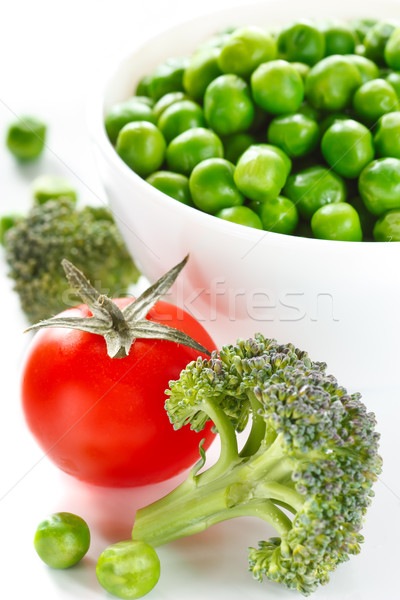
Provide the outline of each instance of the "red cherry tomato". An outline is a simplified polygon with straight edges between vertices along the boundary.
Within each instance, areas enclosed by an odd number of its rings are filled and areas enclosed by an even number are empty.
[[[169,380],[178,378],[182,369],[199,356],[199,352],[171,341],[144,339],[135,340],[127,358],[111,358],[107,355],[105,341],[102,336],[71,329],[51,328],[40,330],[35,336],[29,349],[23,372],[22,387],[23,408],[29,428],[48,457],[62,470],[77,478],[102,486],[138,486],[162,481],[172,477],[194,464],[199,456],[199,443],[205,437],[204,449],[208,448],[214,437],[210,426],[200,433],[196,433],[187,428],[175,431],[169,421],[164,405]],[[181,330],[211,351],[215,349],[213,341],[198,321],[181,309],[160,300],[149,312],[146,318]],[[71,316],[85,317],[92,315],[85,304],[62,313]],[[114,300],[120,309],[132,302],[131,298]]]

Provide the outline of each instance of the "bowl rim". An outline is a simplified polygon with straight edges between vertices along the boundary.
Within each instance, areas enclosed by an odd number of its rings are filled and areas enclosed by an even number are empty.
[[[151,196],[154,203],[158,206],[162,205],[181,214],[182,218],[189,216],[197,219],[200,224],[234,237],[238,237],[254,243],[253,247],[261,243],[268,236],[278,246],[297,246],[304,247],[310,245],[317,249],[321,244],[332,249],[335,248],[343,250],[357,247],[372,248],[393,252],[387,248],[400,249],[400,243],[380,242],[369,240],[359,242],[336,240],[328,240],[273,232],[266,230],[261,230],[227,221],[188,205],[183,204],[152,186],[131,169],[119,156],[107,135],[104,124],[105,110],[105,97],[108,89],[113,79],[126,63],[162,37],[189,26],[193,27],[200,21],[215,15],[220,18],[224,16],[231,17],[232,11],[239,11],[248,10],[251,6],[243,1],[231,7],[217,8],[190,18],[178,20],[172,25],[164,26],[156,30],[152,34],[141,39],[109,60],[92,86],[92,90],[87,99],[86,111],[89,134],[92,142],[101,152],[106,161],[122,174],[126,178],[132,182],[132,186],[142,193]],[[392,0],[384,0],[384,4],[396,8],[400,19],[400,5],[398,1]],[[251,3],[252,7],[261,7],[272,3],[278,0],[265,0]],[[348,0],[336,0],[342,5],[348,5]],[[383,8],[380,2],[380,15]]]

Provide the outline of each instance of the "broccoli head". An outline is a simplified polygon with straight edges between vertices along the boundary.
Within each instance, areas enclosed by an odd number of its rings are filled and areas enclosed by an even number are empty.
[[[128,286],[138,280],[139,273],[128,252],[110,213],[106,208],[86,206],[78,210],[73,201],[65,197],[35,205],[27,216],[16,219],[14,224],[4,234],[5,257],[9,267],[9,275],[14,281],[14,288],[19,295],[21,306],[30,322],[36,322],[80,303],[80,299],[70,288],[61,264],[63,258],[71,261],[86,273],[88,277],[102,292],[112,296],[126,296]]]
[[[281,345],[258,334],[253,339],[226,346],[209,359],[190,363],[182,373],[179,380],[170,382],[166,407],[170,419],[176,429],[186,425],[199,432],[210,419],[220,436],[221,450],[217,463],[204,470],[205,455],[201,448],[201,459],[184,482],[168,495],[137,512],[132,537],[156,546],[203,530],[214,523],[240,516],[257,516],[273,526],[279,536],[258,542],[258,548],[249,548],[249,568],[257,580],[269,579],[308,595],[320,585],[328,582],[330,573],[340,564],[359,551],[363,539],[360,532],[365,514],[373,496],[372,486],[381,470],[381,459],[378,454],[379,435],[375,430],[375,417],[368,413],[358,394],[350,394],[327,372],[325,364],[311,361],[307,354],[290,345]],[[240,449],[237,433],[241,432],[250,418],[252,424],[244,432],[245,442]]]

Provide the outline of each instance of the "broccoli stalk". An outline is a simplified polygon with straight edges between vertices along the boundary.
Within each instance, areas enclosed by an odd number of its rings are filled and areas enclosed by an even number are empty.
[[[281,346],[257,333],[254,340],[239,340],[235,346],[226,346],[209,359],[190,363],[182,373],[179,380],[171,382],[165,407],[176,430],[187,424],[199,432],[210,419],[220,435],[221,451],[216,463],[204,471],[205,454],[200,444],[200,459],[184,482],[165,497],[137,511],[131,537],[156,546],[199,532],[218,522],[241,516],[258,517],[273,526],[279,536],[259,543],[259,548],[249,548],[249,565],[254,577],[260,581],[265,577],[307,595],[329,580],[329,574],[339,564],[360,551],[362,521],[373,494],[371,487],[381,469],[381,460],[377,453],[379,436],[375,431],[375,417],[366,411],[358,393],[350,395],[326,371],[326,364],[312,362],[307,355],[290,344]],[[239,450],[237,433],[242,432],[251,415],[252,424],[244,446]]]

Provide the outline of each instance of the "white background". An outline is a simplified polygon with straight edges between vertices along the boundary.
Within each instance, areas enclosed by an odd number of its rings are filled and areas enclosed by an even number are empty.
[[[41,173],[59,173],[70,177],[84,202],[106,202],[92,160],[85,120],[86,101],[92,81],[98,76],[109,57],[174,22],[214,9],[233,5],[230,0],[202,0],[198,2],[171,0],[71,0],[67,2],[3,0],[0,11],[0,135],[3,139],[7,124],[17,115],[29,113],[40,116],[49,124],[48,144],[43,158],[32,166],[19,166],[0,144],[0,213],[24,211],[30,203],[30,181]],[[1,597],[11,600],[29,598],[48,600],[58,598],[100,599],[108,597],[97,583],[94,570],[98,555],[109,544],[129,537],[135,509],[173,484],[138,490],[106,490],[79,483],[57,471],[39,449],[26,428],[19,404],[19,370],[30,337],[23,334],[25,324],[7,276],[2,254],[0,260],[1,335],[0,350],[1,387],[0,398],[0,535]],[[379,420],[385,469],[376,487],[376,499],[370,510],[364,532],[366,540],[362,553],[340,568],[332,577],[332,582],[313,596],[318,599],[365,600],[383,597],[392,600],[399,597],[398,580],[400,517],[400,480],[398,476],[400,401],[398,390],[368,391],[364,395],[366,403],[374,408]],[[260,599],[266,597],[293,598],[297,595],[268,583],[258,585],[247,572],[246,547],[273,533],[253,520],[239,520],[219,525],[201,535],[161,548],[162,574],[159,584],[149,597],[155,600],[205,599],[218,600]],[[87,520],[92,531],[92,545],[87,557],[75,568],[62,572],[53,571],[41,563],[33,549],[32,540],[36,525],[44,516],[57,510],[75,512]]]

